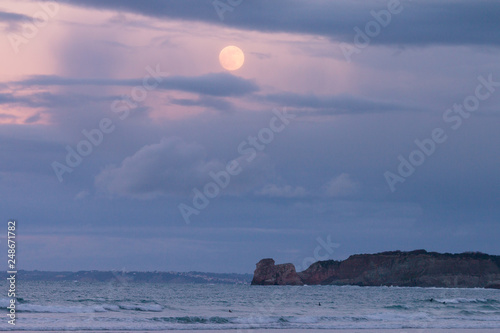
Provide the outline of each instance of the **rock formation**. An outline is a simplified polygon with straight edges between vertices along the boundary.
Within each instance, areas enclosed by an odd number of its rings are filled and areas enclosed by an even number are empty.
[[[481,253],[443,254],[421,250],[409,252],[394,251],[375,254],[366,254],[354,255],[343,261],[318,261],[302,272],[297,273],[293,264],[275,265],[274,259],[263,259],[257,265],[252,282],[253,285],[310,285],[321,284],[371,286],[408,286],[431,287],[500,288],[500,256],[494,256]]]
[[[285,264],[275,265],[275,261],[272,259],[262,259],[257,265],[251,284],[256,285],[301,285],[304,283],[296,272],[294,265],[289,263]]]

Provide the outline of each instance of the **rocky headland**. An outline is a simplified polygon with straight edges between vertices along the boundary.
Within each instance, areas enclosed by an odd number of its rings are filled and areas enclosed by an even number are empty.
[[[395,251],[372,254],[363,254],[353,255],[342,261],[329,260],[325,261],[318,261],[302,272],[296,272],[294,265],[289,263],[276,265],[273,259],[263,259],[257,263],[253,278],[252,285],[344,285],[371,286],[432,287],[467,288],[491,288],[500,289],[500,256],[490,255],[477,252],[469,252],[458,254],[428,252],[423,249],[409,252]]]

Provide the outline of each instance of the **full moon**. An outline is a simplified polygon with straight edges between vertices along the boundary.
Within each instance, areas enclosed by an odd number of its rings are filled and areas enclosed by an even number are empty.
[[[222,67],[227,70],[232,71],[241,68],[244,62],[244,55],[243,51],[239,48],[235,46],[227,46],[221,50],[219,56],[219,60]]]

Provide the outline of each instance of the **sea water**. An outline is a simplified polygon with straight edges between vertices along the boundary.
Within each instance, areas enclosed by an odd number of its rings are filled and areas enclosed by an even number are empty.
[[[127,283],[37,282],[18,281],[17,319],[15,328],[8,324],[7,310],[8,298],[0,297],[0,305],[3,309],[4,316],[0,325],[0,330],[51,330],[60,331],[83,330],[114,330],[211,329],[282,328],[322,329],[405,328],[500,328],[500,290],[476,289],[408,288],[384,287],[322,286],[271,286]],[[0,282],[0,288],[7,295],[7,285]]]

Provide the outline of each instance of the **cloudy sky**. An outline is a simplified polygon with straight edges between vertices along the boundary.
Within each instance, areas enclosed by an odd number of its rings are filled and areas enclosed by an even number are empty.
[[[353,253],[422,249],[446,252],[480,251],[500,255],[500,156],[500,20],[499,1],[450,1],[196,0],[69,0],[50,2],[0,0],[0,76],[0,206],[3,220],[18,219],[18,268],[46,270],[140,270],[236,272],[250,273],[262,257],[304,266],[313,259],[344,259]],[[232,44],[244,51],[244,66],[232,72],[223,68],[218,56],[222,49]]]

